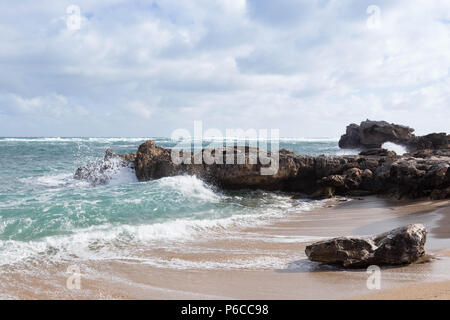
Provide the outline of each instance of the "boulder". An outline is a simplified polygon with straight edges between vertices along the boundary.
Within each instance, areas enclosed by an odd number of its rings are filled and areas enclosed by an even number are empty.
[[[312,261],[341,266],[345,268],[364,268],[373,265],[400,265],[413,263],[423,256],[425,252],[424,247],[426,240],[427,229],[421,224],[415,224],[395,229],[390,231],[373,237],[361,238],[342,237],[314,243],[306,247],[305,252],[308,258]]]

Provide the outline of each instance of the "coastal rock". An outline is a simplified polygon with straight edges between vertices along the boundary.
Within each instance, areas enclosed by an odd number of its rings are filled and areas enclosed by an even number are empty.
[[[361,148],[365,149],[380,148],[386,142],[392,142],[405,145],[414,137],[413,133],[414,129],[402,125],[392,124],[385,121],[377,121],[365,120],[360,125],[352,124],[347,127],[346,132],[341,138],[339,142],[339,147],[344,149]]]
[[[445,133],[433,133],[427,135],[418,137],[414,137],[407,142],[407,144],[410,149],[416,150],[433,149],[431,150],[450,149],[450,136]]]
[[[376,155],[395,156],[380,148],[386,142],[391,142],[402,145],[412,152],[425,149],[434,150],[450,150],[450,135],[443,133],[433,133],[423,136],[417,136],[413,135],[414,129],[403,125],[393,124],[383,121],[377,121],[365,120],[360,125],[354,124],[347,125],[346,133],[342,135],[339,141],[339,146],[344,149],[363,149],[362,155]]]
[[[397,154],[393,151],[381,148],[372,148],[363,151],[359,153],[360,155],[369,156],[378,156],[395,157]]]
[[[352,123],[353,124],[348,125],[346,129],[346,134],[342,135],[339,141],[339,147],[345,149],[353,149],[360,148],[361,146],[361,139],[360,126],[356,124]]]
[[[121,155],[121,160],[128,163],[125,159],[132,161],[136,169],[136,176],[140,181],[144,181],[182,174],[195,175],[207,182],[225,189],[253,189],[274,190],[303,193],[315,199],[327,198],[337,195],[349,196],[373,194],[383,194],[397,198],[449,198],[450,194],[446,191],[450,186],[450,173],[448,169],[450,158],[444,150],[434,150],[424,153],[412,153],[401,156],[395,156],[379,150],[360,155],[338,156],[303,156],[287,150],[279,150],[277,170],[273,174],[261,175],[261,169],[270,167],[270,164],[263,164],[254,156],[258,154],[259,149],[246,147],[225,147],[212,150],[206,149],[196,154],[188,152],[183,155],[186,161],[179,163],[172,161],[171,150],[157,146],[150,140],[140,146],[136,154]],[[206,154],[222,157],[223,161],[209,164],[202,160]],[[226,159],[230,155],[235,163],[239,157],[241,161],[237,164],[227,164]]]
[[[286,185],[292,177],[296,177],[298,168],[303,166],[312,168],[312,164],[308,164],[311,158],[298,156],[294,153],[286,150],[280,150],[278,155],[277,168],[273,173],[268,175],[262,174],[264,168],[270,171],[271,162],[262,164],[257,156],[259,152],[257,148],[241,147],[224,147],[212,150],[207,149],[197,153],[186,152],[179,157],[185,160],[180,163],[172,159],[171,150],[156,146],[153,141],[148,141],[139,147],[135,160],[136,174],[139,180],[144,181],[182,174],[194,175],[208,182],[219,186],[225,189],[251,189],[286,190]],[[206,155],[222,159],[211,164],[205,160]],[[232,159],[233,164],[227,164],[227,156]],[[308,175],[308,169],[302,173]],[[304,181],[309,183],[310,179]],[[267,156],[271,156],[270,152]]]
[[[262,160],[259,156],[265,153],[257,148],[240,146],[205,149],[198,153],[186,152],[181,155],[179,151],[168,149],[155,145],[154,141],[149,140],[139,146],[138,152],[125,155],[116,155],[113,150],[108,150],[103,160],[78,169],[74,178],[90,181],[93,185],[104,184],[110,181],[111,172],[127,166],[134,167],[137,179],[143,181],[178,175],[194,175],[207,182],[225,189],[251,189],[274,190],[299,193],[315,199],[329,198],[335,195],[350,196],[358,196],[374,194],[385,195],[395,198],[420,198],[443,199],[450,198],[450,169],[450,149],[444,149],[448,144],[448,134],[432,134],[421,137],[415,137],[411,128],[380,121],[367,120],[360,125],[352,124],[347,127],[347,132],[340,141],[341,146],[366,147],[359,155],[325,156],[304,156],[285,149],[273,154],[267,153]],[[416,147],[423,146],[431,149],[411,151],[400,156],[379,146],[386,141],[390,141]]]
[[[425,159],[429,158],[450,157],[450,149],[442,149],[438,150],[426,149],[424,150],[420,150],[404,154],[403,157],[421,158]]]
[[[422,224],[414,224],[399,228],[376,236],[367,238],[360,238],[342,237],[314,243],[306,247],[305,252],[308,258],[312,261],[341,266],[347,268],[361,268],[373,265],[400,265],[413,263],[425,254],[424,246],[426,241],[427,230]]]

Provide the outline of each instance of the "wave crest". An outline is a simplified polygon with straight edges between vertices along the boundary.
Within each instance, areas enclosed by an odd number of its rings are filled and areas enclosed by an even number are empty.
[[[202,200],[207,201],[215,201],[220,199],[220,196],[216,193],[211,186],[206,183],[195,176],[183,175],[181,176],[166,177],[157,181],[158,186],[162,187],[166,187],[171,189],[180,194],[185,198],[193,198]]]

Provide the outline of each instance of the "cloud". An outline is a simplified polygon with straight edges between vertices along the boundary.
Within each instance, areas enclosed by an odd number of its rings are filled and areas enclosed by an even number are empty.
[[[128,103],[126,107],[126,111],[136,114],[136,115],[146,119],[150,119],[153,114],[154,116],[155,111],[154,108],[150,107],[151,106],[146,105],[139,101],[133,101]]]
[[[194,120],[204,120],[206,126],[221,128],[281,128],[281,136],[338,136],[349,122],[358,122],[367,118],[383,119],[416,127],[418,132],[446,131],[448,124],[443,119],[450,119],[449,69],[450,65],[450,5],[447,0],[375,1],[381,12],[380,29],[367,29],[366,21],[370,15],[365,11],[374,1],[294,0],[248,0],[144,1],[108,0],[97,2],[82,0],[75,1],[81,8],[81,30],[68,30],[66,8],[73,2],[44,0],[39,3],[29,0],[20,3],[9,0],[0,3],[0,135],[61,135],[60,130],[75,135],[169,136],[172,130],[180,127],[191,128]],[[429,116],[438,113],[439,119]]]
[[[0,96],[0,113],[10,116],[25,117],[39,117],[51,119],[58,119],[76,116],[86,116],[90,114],[84,107],[71,104],[67,98],[61,95],[56,94],[52,94],[45,96],[38,96],[29,98],[25,98],[15,94],[4,94]]]

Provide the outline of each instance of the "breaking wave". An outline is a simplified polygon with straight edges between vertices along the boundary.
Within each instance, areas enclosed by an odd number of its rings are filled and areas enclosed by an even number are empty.
[[[387,142],[382,145],[382,148],[386,149],[390,151],[394,151],[397,155],[402,155],[408,152],[406,148],[404,146],[390,142]]]
[[[309,210],[323,203],[293,198],[287,194],[259,191],[222,191],[193,176],[176,176],[138,183],[133,166],[111,153],[103,158],[97,158],[110,146],[120,153],[134,152],[145,138],[0,138],[0,159],[5,159],[0,167],[0,178],[7,183],[0,184],[0,265],[20,264],[35,260],[39,263],[80,259],[128,259],[165,266],[171,263],[143,256],[142,251],[169,248],[177,248],[189,242],[208,241],[215,239],[232,241],[241,235],[240,231],[245,228],[265,225],[291,211],[300,212]],[[303,143],[295,141],[289,146],[308,149],[313,153],[335,150],[335,143]],[[274,242],[284,242],[303,241],[301,237],[289,238],[264,237],[257,241]],[[246,264],[242,261],[199,264],[205,268]],[[174,268],[192,265],[181,260],[172,262]],[[254,266],[273,263],[263,258],[259,262],[255,261]],[[255,241],[259,236],[247,232],[248,241]],[[165,143],[170,140],[166,138],[157,138]]]

